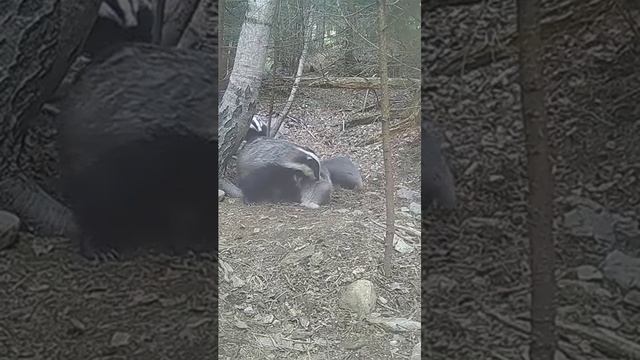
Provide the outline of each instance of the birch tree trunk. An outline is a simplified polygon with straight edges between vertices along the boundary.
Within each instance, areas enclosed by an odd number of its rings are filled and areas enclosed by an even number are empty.
[[[237,150],[249,126],[249,122],[256,110],[258,97],[264,70],[271,29],[275,11],[275,0],[249,0],[245,20],[240,33],[233,68],[230,76],[229,83],[219,106],[218,135],[219,156],[218,163],[219,173],[223,174],[231,157]]]
[[[29,161],[31,153],[38,151],[39,144],[28,141],[27,133],[40,113],[42,105],[55,91],[73,61],[77,57],[97,15],[100,0],[45,0],[36,2],[23,0],[4,0],[0,17],[0,208],[16,213],[25,224],[37,232],[60,235],[66,231],[65,221],[57,221],[58,217],[70,215],[68,210],[49,196],[31,179],[23,174],[24,161]]]

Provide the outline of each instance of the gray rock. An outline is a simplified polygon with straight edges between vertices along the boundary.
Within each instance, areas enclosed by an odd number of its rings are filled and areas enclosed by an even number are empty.
[[[11,213],[4,211],[0,211],[0,250],[5,249],[15,244],[18,238],[18,232],[20,225],[20,219],[15,215]]]
[[[601,280],[603,277],[602,273],[595,267],[590,265],[584,265],[576,268],[576,272],[578,279],[584,281]]]
[[[597,209],[588,206],[580,205],[564,214],[564,227],[573,235],[579,237],[590,237],[610,243],[615,240],[615,234],[614,230],[615,220],[613,216],[606,210],[601,208]]]
[[[362,317],[369,315],[375,307],[376,299],[376,293],[374,285],[371,281],[362,279],[354,282],[347,287],[342,295],[340,303],[343,308],[350,310]]]
[[[605,315],[603,315],[597,314],[593,316],[593,320],[596,324],[605,328],[611,329],[614,330],[618,329],[621,325],[621,323],[613,317]]]
[[[623,300],[625,304],[632,306],[636,308],[640,308],[640,291],[636,290],[633,290],[628,293],[625,296]]]
[[[633,288],[640,288],[640,259],[629,256],[617,250],[616,250],[608,254],[603,263],[603,272],[605,277],[617,283],[622,288],[626,290]]]

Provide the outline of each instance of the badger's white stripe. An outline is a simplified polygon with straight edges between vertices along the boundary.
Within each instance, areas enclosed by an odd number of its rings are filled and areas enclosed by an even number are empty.
[[[99,9],[99,13],[98,13],[100,17],[108,19],[115,21],[118,25],[123,26],[123,21],[112,7],[106,2],[102,2]]]
[[[99,10],[98,16],[112,20],[122,27],[126,28],[130,28],[138,26],[138,14],[141,8],[144,8],[152,10],[152,3],[148,0],[106,0],[101,3]]]
[[[124,17],[123,21],[124,23],[124,27],[136,27],[138,24],[137,20],[137,16],[139,5],[137,1],[133,0],[117,0],[118,5],[122,10]]]
[[[296,146],[297,149],[302,152],[306,154],[308,159],[312,159],[316,161],[318,164],[320,169],[321,163],[319,157],[315,154],[299,146]]]
[[[253,118],[249,127],[257,132],[261,132],[263,127],[263,123],[259,120],[255,118]]]
[[[279,164],[280,166],[292,169],[301,171],[304,175],[310,178],[315,178],[315,175],[313,170],[307,165],[294,162],[287,162]]]

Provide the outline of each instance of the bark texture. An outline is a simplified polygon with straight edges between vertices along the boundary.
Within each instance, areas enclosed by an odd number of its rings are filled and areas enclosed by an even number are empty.
[[[0,208],[16,213],[27,226],[38,233],[49,235],[61,235],[67,233],[72,227],[71,215],[68,209],[46,193],[31,177],[24,174],[24,169],[34,166],[30,163],[42,158],[37,153],[42,151],[42,137],[34,136],[42,105],[53,94],[73,61],[79,53],[96,17],[100,0],[83,0],[79,1],[49,0],[36,2],[25,0],[11,0],[0,3]]]
[[[231,157],[237,150],[248,128],[250,120],[256,110],[258,94],[260,89],[275,9],[275,0],[250,0],[246,16],[240,35],[233,67],[228,86],[219,106],[218,141],[218,164],[219,174],[223,173]]]

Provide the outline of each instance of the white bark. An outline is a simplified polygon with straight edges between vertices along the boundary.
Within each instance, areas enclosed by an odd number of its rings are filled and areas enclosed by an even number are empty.
[[[246,133],[251,118],[255,112],[259,92],[265,65],[273,18],[274,19],[276,0],[249,0],[247,13],[239,37],[236,55],[228,86],[219,106],[218,132],[219,136],[219,170],[223,171],[232,155],[236,152],[243,137]]]

